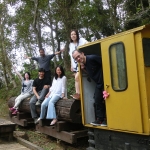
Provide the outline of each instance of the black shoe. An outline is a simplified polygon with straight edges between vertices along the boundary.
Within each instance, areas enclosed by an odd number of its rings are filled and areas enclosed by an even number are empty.
[[[101,126],[101,124],[102,122],[98,120],[94,120],[96,121],[89,123],[96,126]]]
[[[107,120],[104,120],[101,124],[101,126],[106,127],[107,125]]]

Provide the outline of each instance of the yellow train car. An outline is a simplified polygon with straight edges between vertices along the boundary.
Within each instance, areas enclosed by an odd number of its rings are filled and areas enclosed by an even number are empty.
[[[82,121],[84,125],[89,128],[89,146],[87,150],[150,150],[150,25],[145,25],[140,27],[117,34],[112,36],[89,43],[83,46],[79,47],[79,50],[83,52],[86,55],[94,54],[102,56],[102,61],[104,81],[104,88],[110,95],[105,101],[106,105],[107,123],[107,127],[94,126],[89,123],[95,120],[94,105],[94,101],[93,97],[94,93],[95,85],[94,81],[87,80],[88,76],[85,72],[80,69],[81,102],[82,112]]]

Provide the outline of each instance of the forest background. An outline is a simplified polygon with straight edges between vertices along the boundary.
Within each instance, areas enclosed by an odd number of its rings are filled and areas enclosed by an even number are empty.
[[[64,47],[67,49],[62,54],[57,57],[55,57],[51,63],[52,71],[53,73],[54,69],[58,64],[63,66],[66,70],[68,81],[68,92],[72,92],[74,89],[74,81],[71,77],[70,66],[70,59],[68,55],[70,34],[70,29],[78,29],[80,35],[86,39],[90,42],[99,39],[136,27],[150,23],[150,0],[0,0],[0,99],[5,99],[14,95],[19,95],[20,89],[19,85],[21,86],[20,82],[15,74],[14,75],[13,66],[21,67],[21,73],[27,71],[31,72],[32,78],[37,77],[37,69],[35,61],[24,61],[24,55],[26,54],[29,56],[39,56],[38,50],[42,47],[46,49],[46,53],[50,54],[54,53]]]

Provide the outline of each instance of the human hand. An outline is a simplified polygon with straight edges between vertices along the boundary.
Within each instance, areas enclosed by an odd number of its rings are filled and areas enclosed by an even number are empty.
[[[64,48],[60,50],[60,52],[64,52],[65,50],[65,48]]]
[[[44,97],[47,98],[49,97],[49,93]]]
[[[40,97],[39,95],[36,96],[38,100]]]
[[[63,50],[60,50],[56,52],[55,51],[55,55],[59,54],[64,51],[65,51],[65,49],[61,49]]]
[[[65,100],[69,99],[66,97],[61,98],[64,100]]]
[[[46,89],[49,88],[49,85],[44,85],[43,89],[44,88]]]
[[[70,70],[73,72],[73,68],[71,66]]]
[[[27,59],[31,59],[33,57],[28,57],[25,53],[24,58]]]

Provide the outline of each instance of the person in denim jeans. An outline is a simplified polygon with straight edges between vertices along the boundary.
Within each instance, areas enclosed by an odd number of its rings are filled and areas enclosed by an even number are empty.
[[[33,85],[33,91],[34,95],[30,100],[29,104],[30,104],[31,115],[34,120],[35,124],[37,120],[38,118],[38,116],[36,110],[36,105],[38,106],[39,104],[40,106],[45,97],[48,92],[50,85],[50,80],[44,76],[45,70],[42,68],[40,68],[39,71],[39,77],[34,80]]]
[[[17,71],[15,67],[13,67],[15,71],[22,81],[22,86],[20,95],[16,97],[18,98],[15,99],[15,103],[13,107],[8,109],[13,113],[11,114],[17,114],[18,110],[18,108],[21,102],[25,99],[29,97],[33,94],[32,89],[33,80],[31,80],[30,74],[29,72],[25,72],[23,77],[18,71]]]
[[[37,121],[37,123],[41,120],[39,119],[44,119],[46,115],[46,120],[47,119],[52,119],[51,123],[50,124],[50,125],[54,125],[57,121],[56,113],[55,108],[55,104],[58,100],[62,98],[65,99],[67,93],[66,86],[66,77],[62,66],[57,66],[55,69],[55,75],[53,79],[52,85],[49,90],[49,92],[46,96],[46,97],[41,106],[41,112],[40,117]],[[47,110],[47,114],[46,114],[46,110]]]

